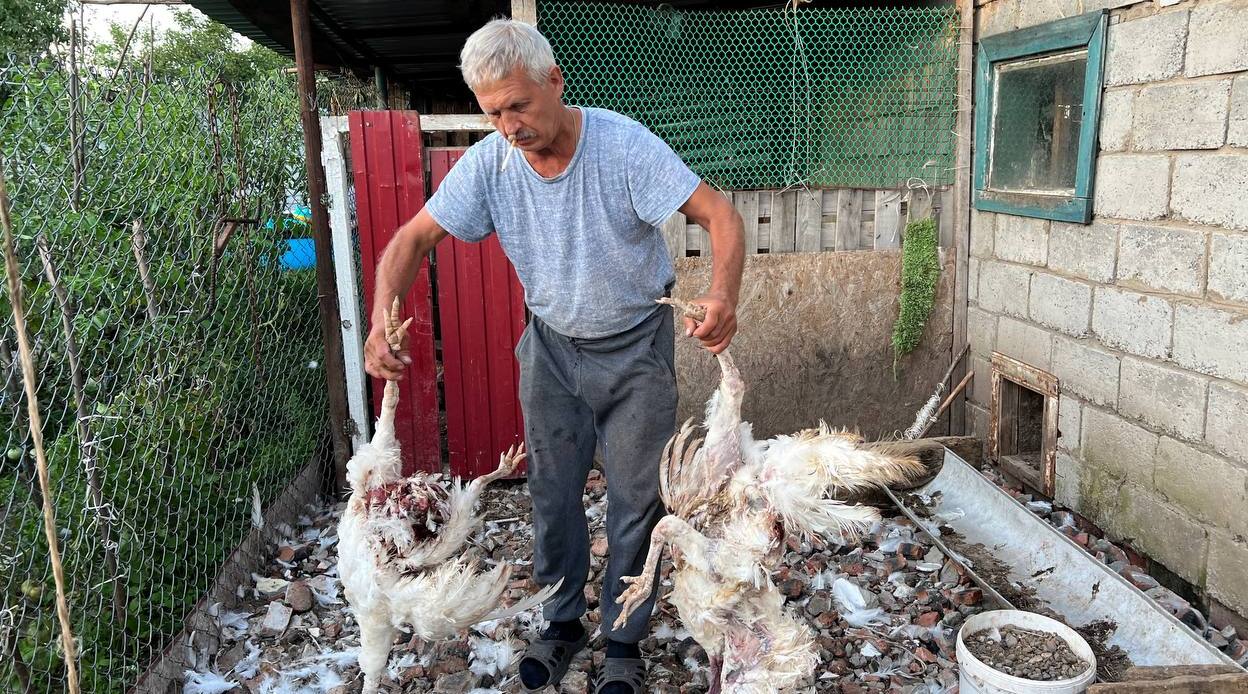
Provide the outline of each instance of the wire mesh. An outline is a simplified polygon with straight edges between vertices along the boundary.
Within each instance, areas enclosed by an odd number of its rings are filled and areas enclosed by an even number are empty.
[[[897,188],[916,177],[929,185],[951,184],[954,153],[958,16],[953,3],[939,7],[853,7],[843,8],[781,7],[745,10],[675,10],[671,8],[564,0],[539,0],[538,25],[551,42],[566,79],[566,97],[571,103],[612,109],[635,118],[665,140],[703,178],[725,190],[798,186]]]
[[[307,225],[296,210],[307,203],[294,76],[279,73],[236,84],[195,70],[164,78],[125,71],[75,74],[52,61],[21,63],[0,58],[0,151],[4,152],[26,308],[38,375],[38,392],[75,634],[78,639],[83,692],[127,691],[180,630],[186,617],[251,527],[253,492],[267,506],[326,444],[325,392],[316,292]],[[8,294],[0,307],[0,407],[6,439],[0,465],[0,691],[61,691],[64,676],[42,520]]]

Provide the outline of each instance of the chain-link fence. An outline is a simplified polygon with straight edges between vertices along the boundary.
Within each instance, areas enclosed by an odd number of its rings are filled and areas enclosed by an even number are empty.
[[[814,8],[788,3],[772,8],[730,11],[710,10],[681,11],[630,4],[539,0],[538,25],[551,42],[567,80],[566,96],[571,103],[610,108],[638,119],[666,141],[705,179],[724,189],[780,188],[797,185],[860,188],[899,188],[915,177],[930,186],[952,183],[956,108],[958,14],[955,6]]]
[[[324,375],[303,176],[302,147],[293,75],[278,73],[235,84],[195,70],[164,78],[139,71],[83,70],[79,75],[55,63],[0,62],[0,143],[14,220],[24,306],[33,345],[40,406],[83,692],[127,691],[183,628],[184,621],[252,526],[253,498],[265,507],[327,446]],[[61,691],[65,674],[30,434],[8,293],[0,312],[0,408],[6,439],[0,465],[0,691]]]

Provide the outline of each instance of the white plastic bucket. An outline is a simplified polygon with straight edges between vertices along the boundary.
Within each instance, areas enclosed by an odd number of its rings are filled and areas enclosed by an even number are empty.
[[[1096,660],[1090,645],[1077,633],[1062,623],[1038,614],[1013,610],[999,610],[984,612],[967,619],[958,633],[956,649],[960,672],[960,694],[1081,694],[1095,680]],[[993,668],[975,657],[964,644],[963,635],[972,635],[994,627],[1001,629],[1010,626],[1054,634],[1063,639],[1076,656],[1091,664],[1088,670],[1074,678],[1051,681],[1035,681],[1009,675]]]

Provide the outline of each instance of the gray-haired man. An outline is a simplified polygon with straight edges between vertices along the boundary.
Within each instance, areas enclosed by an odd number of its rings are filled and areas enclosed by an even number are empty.
[[[497,19],[471,35],[460,54],[463,76],[497,131],[468,150],[421,212],[400,228],[379,263],[372,329],[366,347],[367,370],[376,377],[397,378],[408,355],[391,353],[382,328],[384,306],[411,287],[421,260],[448,233],[464,241],[480,241],[494,232],[517,272],[534,318],[517,345],[535,530],[535,580],[542,585],[565,582],[544,608],[550,626],[530,645],[520,664],[521,680],[529,692],[558,682],[588,638],[580,620],[588,608],[583,592],[589,565],[589,539],[582,494],[596,447],[601,447],[608,490],[607,536],[610,551],[602,594],[602,628],[607,640],[606,660],[594,679],[593,691],[602,694],[644,693],[644,665],[636,644],[646,635],[652,605],[643,605],[625,629],[613,629],[622,577],[641,572],[650,532],[662,513],[656,473],[662,449],[674,431],[676,402],[671,311],[658,308],[653,301],[671,291],[674,271],[658,227],[677,210],[710,231],[714,259],[711,291],[695,300],[708,310],[704,323],[685,322],[685,332],[716,354],[726,348],[734,335],[743,256],[742,220],[725,198],[700,181],[662,141],[636,122],[611,111],[563,105],[564,81],[548,42],[535,28],[519,22]],[[509,139],[517,149],[508,163]]]

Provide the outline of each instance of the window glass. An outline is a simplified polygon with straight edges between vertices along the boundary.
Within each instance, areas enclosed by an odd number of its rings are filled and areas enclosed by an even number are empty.
[[[990,159],[987,187],[992,190],[1038,194],[1069,195],[1074,192],[1083,107],[1083,97],[1088,53],[1085,49],[1039,58],[1023,59],[994,65],[995,87]]]

